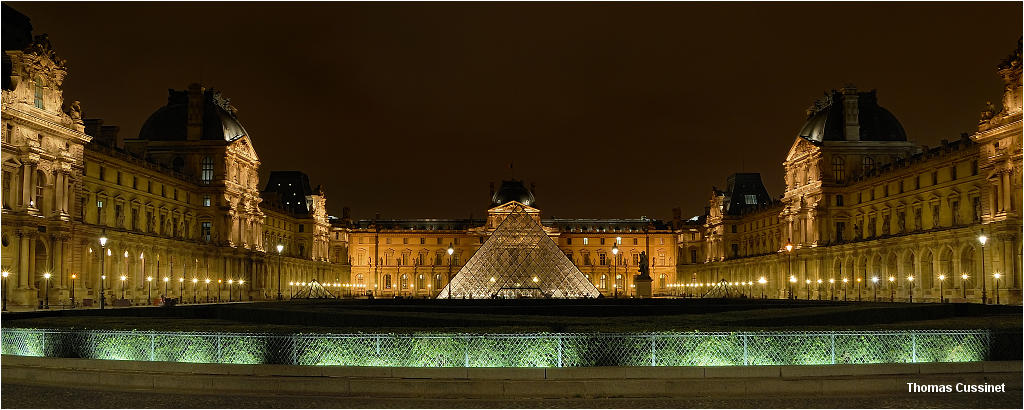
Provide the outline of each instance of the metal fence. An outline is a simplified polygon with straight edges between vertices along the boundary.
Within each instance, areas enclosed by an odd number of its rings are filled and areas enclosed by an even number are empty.
[[[982,361],[989,357],[990,333],[986,330],[839,331],[819,332],[761,332],[623,333],[439,334],[287,334],[19,329],[1,329],[2,353],[6,355],[199,363],[212,363],[414,367],[538,367],[793,365]]]

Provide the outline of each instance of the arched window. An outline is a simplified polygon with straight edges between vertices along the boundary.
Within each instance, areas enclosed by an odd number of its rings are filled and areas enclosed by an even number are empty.
[[[862,159],[862,171],[864,174],[868,174],[874,167],[874,160],[869,156],[865,155]]]
[[[385,274],[384,277],[384,288],[387,289],[391,289],[392,287],[392,282],[391,275],[389,274]]]
[[[434,285],[435,289],[440,290],[442,286],[441,276],[440,274],[436,274],[434,280]]]
[[[34,103],[35,107],[40,109],[44,109],[43,90],[42,80],[38,77],[36,77],[33,82],[34,84]]]
[[[404,290],[409,288],[409,284],[408,277],[406,274],[402,274],[400,278],[401,280],[400,284],[402,289]]]
[[[832,166],[833,176],[834,182],[839,183],[843,183],[845,180],[845,163],[844,159],[840,156],[833,156],[832,161]]]
[[[201,166],[201,183],[208,184],[212,181],[214,173],[214,168],[213,161],[211,157],[207,156],[202,159]]]
[[[600,288],[603,289],[607,289],[608,287],[607,279],[607,275],[601,275],[600,280]]]

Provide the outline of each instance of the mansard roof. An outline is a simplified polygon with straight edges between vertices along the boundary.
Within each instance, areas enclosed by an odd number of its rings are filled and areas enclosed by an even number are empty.
[[[808,111],[808,117],[797,136],[818,144],[824,141],[844,141],[849,140],[846,136],[847,117],[844,110],[846,100],[856,98],[856,104],[860,141],[907,141],[907,136],[901,124],[893,114],[877,104],[876,90],[865,92],[858,92],[853,88],[848,88],[841,91],[833,90],[817,101]]]

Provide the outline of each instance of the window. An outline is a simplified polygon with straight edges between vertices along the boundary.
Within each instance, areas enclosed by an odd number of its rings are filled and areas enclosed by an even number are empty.
[[[616,237],[616,244],[617,244],[621,245],[622,241],[622,238],[620,237]]]
[[[119,170],[116,175],[116,183],[117,185],[121,185],[122,181],[122,174]]]
[[[730,225],[731,233],[737,233],[737,229],[736,225]]]
[[[392,279],[390,274],[385,274],[384,277],[384,288],[387,289],[391,289],[392,287]]]
[[[633,238],[633,245],[638,245],[638,238]]]
[[[211,199],[210,195],[206,194],[204,194],[202,204],[205,207],[210,207],[211,205]]]
[[[733,257],[738,257],[739,255],[739,248],[738,244],[734,243],[732,244],[731,245],[731,249]]]
[[[919,230],[923,229],[922,214],[922,209],[923,208],[919,207],[915,209],[914,210],[914,224],[913,229],[915,230]]]
[[[955,226],[960,224],[959,211],[959,201],[953,200],[950,204],[952,215],[952,225]]]
[[[422,237],[421,237],[419,242],[420,242],[421,246],[422,245],[426,243],[426,239]]]
[[[97,210],[97,223],[99,224],[103,224],[104,222],[103,208],[104,204],[103,200],[97,200],[96,204]]]
[[[298,227],[298,232],[304,232],[304,224],[299,224]]]
[[[33,80],[34,86],[34,103],[35,107],[40,109],[44,109],[43,91],[43,87],[42,82],[40,78],[36,77],[34,81]]]
[[[138,178],[134,176],[132,176],[132,189],[137,189],[137,182]]]
[[[844,200],[843,195],[836,195],[836,206],[844,206]]]
[[[104,180],[105,168],[102,166],[100,166],[99,169],[99,180],[103,181]]]
[[[600,244],[603,245],[605,244],[605,238],[600,238]]]
[[[12,173],[8,171],[2,171],[2,184],[3,194],[1,195],[3,200],[3,208],[11,209],[9,195],[7,194],[11,192],[12,177]]]
[[[118,226],[123,226],[123,205],[119,204],[115,204],[115,219],[117,222]]]
[[[600,280],[600,288],[603,289],[607,289],[608,287],[607,279],[607,275],[601,275]]]
[[[845,222],[837,222],[836,225],[836,241],[841,244],[844,240]]]
[[[690,251],[691,263],[697,263],[697,250],[695,249],[691,249]]]
[[[134,208],[131,211],[131,229],[134,230],[138,230],[138,222],[139,210]]]
[[[442,254],[443,256],[442,252],[437,252],[435,255],[434,265],[442,265],[443,263]]]
[[[166,197],[166,187],[165,185],[161,185],[160,188],[160,193],[162,197]]]
[[[608,262],[607,255],[604,253],[600,253],[599,256],[599,264],[603,266],[608,264]]]
[[[937,171],[933,171],[931,174],[932,185],[934,185],[938,184],[937,173]]]
[[[566,241],[567,241],[567,245],[572,245],[572,238],[567,238]]]
[[[201,233],[202,239],[206,242],[211,242],[211,222],[207,221],[201,222]]]
[[[843,183],[845,180],[845,163],[844,159],[840,156],[833,156],[832,161],[833,178],[835,183]]]
[[[211,157],[207,156],[202,159],[201,164],[201,182],[205,184],[209,184],[213,179],[214,169],[213,161]]]
[[[591,261],[590,254],[588,253],[583,253],[583,264],[586,265],[591,265]]]
[[[951,180],[956,180],[957,178],[957,168],[955,163],[951,168],[950,170]]]
[[[758,204],[756,195],[752,195],[748,194],[744,196],[745,204],[748,205],[754,205]]]
[[[583,243],[584,245],[588,245],[589,241],[589,238],[585,238],[587,237],[583,238]]]
[[[864,156],[862,159],[862,173],[867,174],[873,170],[874,166],[874,160],[869,156]]]

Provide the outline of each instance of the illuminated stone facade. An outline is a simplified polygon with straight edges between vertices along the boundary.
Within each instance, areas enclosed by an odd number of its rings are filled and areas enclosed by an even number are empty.
[[[673,291],[669,286],[676,276],[676,231],[671,225],[662,221],[644,218],[634,219],[543,219],[532,193],[521,181],[503,181],[501,188],[493,194],[487,219],[444,220],[440,219],[372,220],[353,221],[349,232],[352,282],[362,291],[372,291],[381,296],[434,297],[448,284],[449,277],[456,274],[510,211],[509,204],[521,204],[529,215],[537,220],[562,251],[603,295],[625,297],[634,294],[633,278],[638,272],[639,252],[650,252],[654,294],[666,295]],[[613,255],[613,245],[618,248],[617,256]],[[450,246],[453,252],[450,257],[447,251]]]
[[[990,302],[995,302],[997,281],[1002,303],[1021,301],[1021,58],[1019,45],[1015,54],[1002,63],[998,69],[1006,84],[1001,110],[990,107],[982,116],[978,132],[932,148],[920,147],[908,141],[895,117],[877,105],[874,92],[864,93],[849,87],[826,96],[808,111],[808,119],[784,161],[786,188],[780,200],[756,201],[731,214],[725,201],[733,193],[714,190],[703,226],[702,264],[680,262],[678,282],[700,294],[700,285],[725,280],[732,282],[753,282],[751,294],[759,296],[762,288],[769,297],[786,297],[791,290],[797,298],[843,298],[844,286],[847,299],[874,298],[876,285],[880,299],[910,300],[911,292],[917,301],[964,300],[978,301],[984,293]],[[693,249],[695,234],[680,233],[680,250]],[[982,259],[981,234],[987,237]],[[768,283],[757,284],[763,276]]]
[[[3,183],[2,268],[7,274],[7,294],[11,307],[36,307],[46,298],[54,305],[67,304],[73,294],[78,304],[99,305],[100,289],[106,289],[106,304],[144,304],[163,295],[186,300],[262,299],[275,297],[279,266],[283,282],[317,278],[334,282],[347,272],[343,263],[331,263],[331,249],[344,249],[345,236],[331,232],[323,192],[304,192],[301,207],[280,206],[277,195],[264,211],[258,176],[260,160],[232,105],[219,92],[194,84],[182,91],[170,90],[167,105],[157,110],[145,123],[137,139],[118,139],[118,127],[84,119],[78,101],[65,104],[61,86],[66,74],[65,66],[44,35],[32,39],[27,27],[21,31],[27,42],[5,52],[12,64],[3,92]],[[343,244],[332,248],[332,234]],[[101,249],[99,237],[109,238]],[[275,245],[283,245],[279,256]]]

